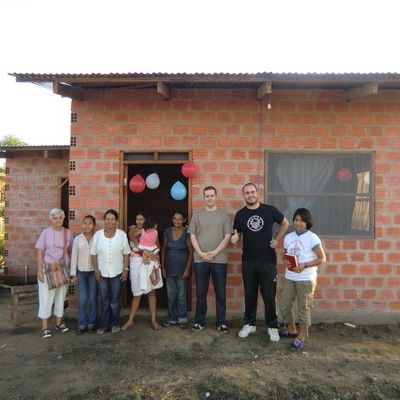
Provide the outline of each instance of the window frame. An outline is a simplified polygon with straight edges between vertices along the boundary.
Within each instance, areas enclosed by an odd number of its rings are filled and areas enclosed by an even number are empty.
[[[342,156],[347,157],[354,155],[363,155],[369,157],[369,166],[370,170],[369,183],[369,191],[367,195],[369,198],[369,230],[362,235],[350,234],[343,234],[337,233],[333,234],[315,232],[322,238],[335,240],[339,239],[344,240],[369,240],[375,238],[375,186],[374,181],[375,151],[346,151],[336,150],[326,151],[288,150],[277,150],[273,149],[269,150],[265,150],[265,191],[265,196],[266,202],[272,205],[276,205],[273,200],[271,202],[271,197],[275,197],[284,196],[288,194],[295,196],[301,195],[303,193],[297,192],[271,192],[270,175],[268,172],[270,168],[270,155],[279,156],[289,155],[293,156],[297,155],[302,156],[317,156],[326,155],[338,157]],[[350,196],[357,197],[357,191],[355,194],[347,194],[345,193],[335,195],[342,198]],[[292,215],[284,215],[289,221],[291,231],[293,228],[292,219]],[[322,197],[327,197],[323,192],[319,194],[315,193],[315,195]],[[304,195],[308,196],[308,194],[304,193],[303,194]],[[284,212],[281,208],[280,212]],[[360,193],[358,196],[363,196]]]

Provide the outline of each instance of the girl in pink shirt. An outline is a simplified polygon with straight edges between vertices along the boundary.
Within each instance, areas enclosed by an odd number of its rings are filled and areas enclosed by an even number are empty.
[[[143,264],[148,265],[152,261],[156,261],[158,266],[152,271],[150,278],[152,285],[156,285],[160,282],[161,278],[159,263],[158,257],[154,256],[159,253],[160,247],[158,237],[158,233],[157,229],[158,225],[156,219],[152,216],[148,216],[145,221],[143,228],[137,231],[134,235],[139,238],[139,243],[138,248],[142,251],[142,256]]]

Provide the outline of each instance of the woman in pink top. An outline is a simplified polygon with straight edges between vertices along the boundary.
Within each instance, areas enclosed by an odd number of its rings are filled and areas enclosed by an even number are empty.
[[[96,224],[95,216],[88,215],[83,218],[83,232],[75,238],[72,249],[71,260],[71,277],[74,284],[78,289],[78,329],[77,334],[81,334],[86,331],[93,332],[96,327],[97,312],[98,308],[97,289],[97,283],[91,261],[90,251],[90,247],[93,241],[93,237]]]
[[[69,271],[70,260],[69,256],[73,241],[73,236],[71,231],[63,227],[65,216],[64,211],[58,208],[55,208],[50,211],[49,218],[52,226],[43,230],[35,246],[38,251],[37,258],[37,273],[39,292],[39,310],[38,317],[42,320],[41,337],[48,338],[52,336],[51,332],[48,328],[48,320],[51,315],[52,307],[54,302],[54,314],[56,318],[56,322],[55,331],[66,332],[69,330],[62,322],[62,318],[64,313],[64,303],[67,292],[68,284],[50,290],[46,281],[44,273],[45,264],[51,263],[56,261],[63,257],[67,268]]]

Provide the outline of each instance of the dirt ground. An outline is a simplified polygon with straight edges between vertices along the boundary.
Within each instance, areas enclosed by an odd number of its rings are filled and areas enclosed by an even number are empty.
[[[150,326],[146,309],[141,310],[134,327],[117,334],[106,333],[102,336],[86,333],[78,337],[73,329],[67,333],[55,333],[51,339],[42,339],[39,335],[39,321],[35,318],[36,308],[21,300],[21,324],[14,329],[10,317],[9,290],[0,289],[0,366],[0,399],[7,399],[208,399],[212,400],[293,399],[400,399],[400,337],[399,325],[349,327],[342,324],[319,324],[312,327],[306,349],[296,354],[289,352],[290,338],[272,344],[261,322],[256,333],[243,340],[236,337],[242,323],[239,318],[229,320],[230,332],[225,335],[217,332],[211,319],[205,329],[195,333],[175,327],[154,331]],[[76,322],[74,309],[67,309],[66,322],[72,329]],[[126,322],[128,310],[124,308],[121,320]],[[165,309],[158,312],[161,321],[165,315]]]

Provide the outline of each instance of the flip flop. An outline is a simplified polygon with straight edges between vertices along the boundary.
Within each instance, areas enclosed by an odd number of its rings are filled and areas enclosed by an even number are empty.
[[[111,330],[113,334],[117,333],[121,331],[121,328],[117,326],[115,328],[114,326]]]
[[[162,328],[162,327],[159,323],[155,322],[157,323],[151,323],[152,328],[157,331],[157,330],[161,330]]]
[[[134,325],[134,322],[130,323],[124,323],[126,324],[122,325],[121,330],[124,331],[128,329],[129,327]]]
[[[106,331],[102,329],[98,329],[97,332],[98,335],[103,335]]]
[[[184,329],[188,329],[189,326],[188,323],[180,323],[179,326],[179,328]]]

